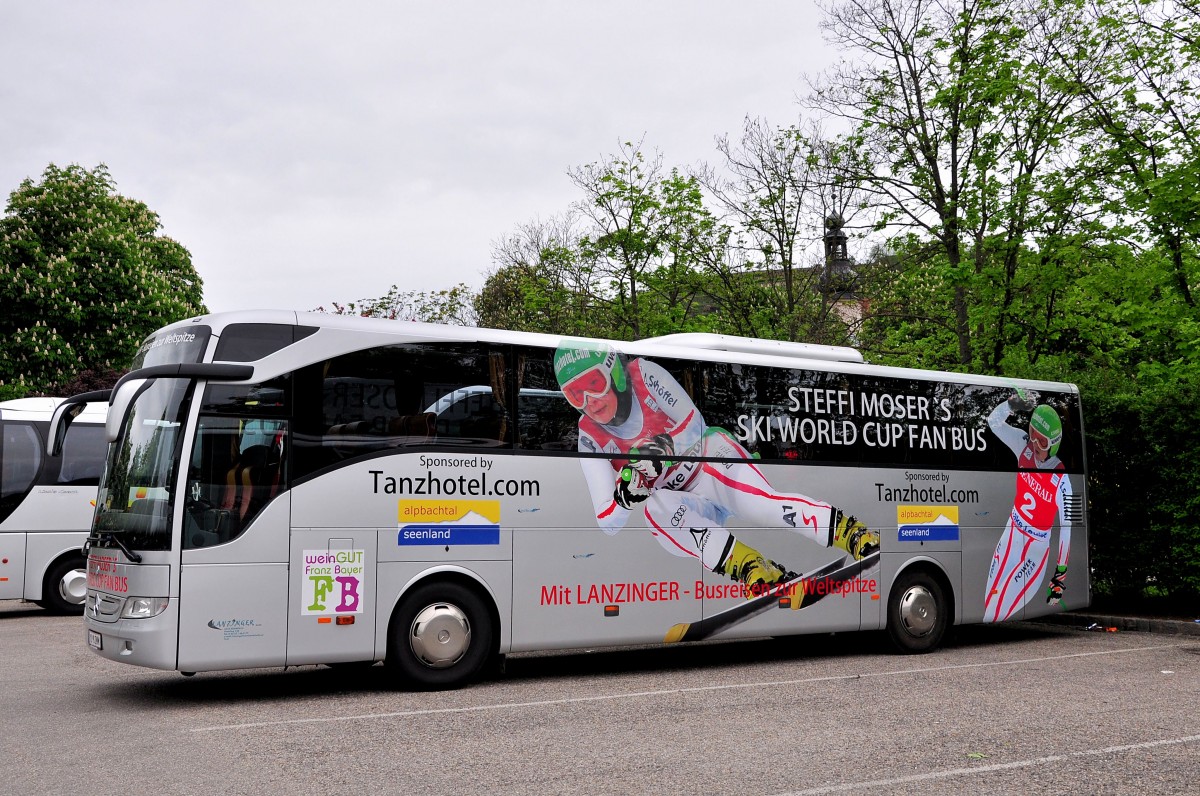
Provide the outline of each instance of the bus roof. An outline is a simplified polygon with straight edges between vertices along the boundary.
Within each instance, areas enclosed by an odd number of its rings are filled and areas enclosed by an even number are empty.
[[[813,369],[956,383],[1036,388],[1078,392],[1075,386],[1063,382],[1021,379],[954,372],[894,367],[868,364],[854,348],[767,340],[705,333],[680,333],[629,342],[603,340],[625,355],[663,357],[702,361]],[[500,344],[519,344],[555,348],[565,339],[599,339],[529,332],[283,310],[240,310],[195,317],[165,327],[153,336],[199,324],[210,327],[214,336],[219,337],[226,327],[233,324],[293,324],[362,335],[360,348],[388,344],[390,338],[402,336],[411,342],[486,342]],[[316,337],[308,337],[306,345],[316,345]],[[331,350],[351,350],[334,344]],[[260,360],[265,366],[275,354]],[[315,348],[323,350],[326,346],[317,344]]]
[[[65,399],[57,397],[35,397],[15,399],[0,402],[0,420],[49,421],[54,409]],[[105,421],[107,410],[107,403],[88,403],[84,409],[75,422],[100,423]]]
[[[842,362],[852,362],[861,363],[865,361],[861,353],[853,348],[847,347],[762,339],[711,333],[677,333],[638,340],[643,344],[665,344],[728,352],[750,353]]]

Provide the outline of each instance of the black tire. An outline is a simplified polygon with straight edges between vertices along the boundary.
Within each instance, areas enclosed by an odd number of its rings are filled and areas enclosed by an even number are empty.
[[[457,688],[473,680],[493,654],[494,629],[490,614],[483,600],[474,590],[456,582],[430,582],[416,587],[401,602],[394,615],[389,637],[388,664],[397,668],[407,682],[423,689]]]
[[[937,579],[924,570],[911,569],[902,573],[895,581],[890,591],[887,610],[887,630],[892,641],[898,650],[905,654],[919,654],[931,652],[940,645],[950,621],[950,610],[945,591]]]
[[[58,560],[48,569],[42,585],[42,599],[36,602],[51,613],[66,615],[79,615],[83,613],[86,596],[86,561],[81,554],[74,554]]]

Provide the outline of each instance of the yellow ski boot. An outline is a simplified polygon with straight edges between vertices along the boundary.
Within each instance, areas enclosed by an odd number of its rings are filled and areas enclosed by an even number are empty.
[[[734,539],[732,548],[726,558],[714,571],[718,574],[727,574],[732,580],[740,582],[745,586],[745,596],[749,599],[761,596],[773,585],[785,582],[795,576],[780,565],[766,558],[758,551]]]
[[[847,552],[856,560],[860,560],[879,550],[879,533],[868,528],[852,516],[843,514],[840,510],[836,510],[833,519],[833,531],[832,546]]]

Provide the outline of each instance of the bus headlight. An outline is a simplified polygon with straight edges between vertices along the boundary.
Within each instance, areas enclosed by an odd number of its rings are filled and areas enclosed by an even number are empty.
[[[165,597],[131,597],[126,599],[121,612],[121,618],[137,619],[155,617],[166,609],[169,599]]]

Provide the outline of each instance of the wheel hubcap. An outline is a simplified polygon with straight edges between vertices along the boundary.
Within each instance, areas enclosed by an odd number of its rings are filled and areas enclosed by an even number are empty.
[[[936,602],[931,592],[923,586],[917,585],[906,590],[900,601],[899,613],[901,621],[908,632],[914,636],[923,636],[931,632],[937,621],[937,611]]]
[[[458,662],[468,650],[471,640],[471,628],[466,616],[457,606],[446,603],[436,603],[426,607],[417,614],[413,621],[409,636],[411,648],[416,658],[428,667],[438,669],[447,668]]]
[[[67,573],[58,584],[58,591],[63,600],[72,605],[82,605],[86,598],[87,586],[85,570],[75,569]]]

